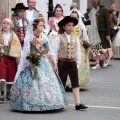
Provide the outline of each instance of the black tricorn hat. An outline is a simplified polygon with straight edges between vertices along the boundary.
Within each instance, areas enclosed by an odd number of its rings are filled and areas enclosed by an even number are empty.
[[[23,9],[28,10],[30,8],[28,7],[24,7],[26,6],[22,3],[17,3],[15,7],[15,8],[10,9],[13,11],[15,11],[19,9]]]
[[[78,23],[78,20],[75,18],[69,16],[65,16],[58,24],[58,26],[59,28],[70,22],[73,22],[75,27]]]

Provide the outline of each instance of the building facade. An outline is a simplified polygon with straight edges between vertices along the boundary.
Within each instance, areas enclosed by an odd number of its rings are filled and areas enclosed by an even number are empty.
[[[71,4],[74,2],[76,2],[78,5],[80,9],[81,13],[85,13],[86,11],[87,6],[91,6],[91,0],[53,0],[53,2],[54,6],[59,3],[63,8],[64,12],[64,15],[67,15],[69,13]],[[10,18],[12,13],[11,8],[15,7],[16,3],[21,2],[23,2],[27,7],[27,0],[0,0],[0,24],[0,26],[2,21],[5,17],[9,17]],[[37,5],[36,8],[42,12],[46,21],[47,21],[48,15],[47,16],[48,8],[48,4],[49,0],[35,0],[37,1]],[[120,10],[120,0],[102,0],[103,2],[106,6],[106,7],[110,7],[110,5],[114,3],[118,5],[118,9]]]
[[[120,0],[101,0],[105,6],[109,8],[113,3],[117,5],[118,6],[118,10],[120,10]],[[93,0],[87,0],[87,6],[91,6],[91,1]]]
[[[11,8],[15,7],[16,3],[21,2],[23,2],[27,7],[27,0],[0,0],[0,23],[1,25],[1,21],[6,17],[9,17],[10,18],[12,13]],[[80,8],[82,13],[84,13],[86,11],[87,5],[87,0],[64,0],[65,1],[59,0],[53,0],[53,4],[55,4],[52,6],[56,7],[54,6],[59,3],[63,8],[65,17],[68,13],[69,13],[71,4],[74,2],[76,2]],[[44,16],[45,20],[46,22],[48,18],[48,12],[47,14],[48,10],[48,4],[49,0],[36,0],[37,3],[36,8],[42,12]]]

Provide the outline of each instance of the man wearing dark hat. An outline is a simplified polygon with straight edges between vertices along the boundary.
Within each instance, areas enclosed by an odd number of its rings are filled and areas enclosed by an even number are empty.
[[[29,8],[26,12],[26,17],[29,21],[29,22],[34,20],[35,19],[43,19],[44,20],[43,16],[41,12],[35,8],[36,6],[36,0],[27,0],[27,3]]]
[[[15,7],[15,8],[10,9],[15,12],[13,13],[11,18],[13,22],[14,26],[13,30],[17,35],[20,41],[22,46],[23,46],[24,42],[24,39],[26,31],[28,25],[28,21],[25,17],[25,11],[29,9],[28,7],[24,7],[26,6],[22,3],[17,3]]]

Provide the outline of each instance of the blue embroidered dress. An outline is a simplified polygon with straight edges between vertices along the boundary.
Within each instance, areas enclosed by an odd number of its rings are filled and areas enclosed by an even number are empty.
[[[10,105],[11,109],[15,110],[26,111],[42,111],[53,110],[57,109],[64,108],[67,104],[66,94],[63,86],[61,81],[59,77],[56,73],[51,62],[48,58],[43,55],[41,55],[40,60],[40,64],[38,68],[37,66],[38,75],[39,75],[38,79],[34,79],[33,71],[29,66],[24,69],[19,75],[17,79],[13,85],[11,91],[10,101]],[[46,49],[49,53],[49,47],[48,42],[43,42],[42,44]],[[31,44],[30,49],[30,51],[36,51],[36,50]]]

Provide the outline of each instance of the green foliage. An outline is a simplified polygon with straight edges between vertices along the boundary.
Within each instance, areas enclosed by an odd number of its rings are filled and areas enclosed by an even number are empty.
[[[91,46],[91,44],[84,40],[82,40],[83,46],[86,50],[87,49]]]
[[[39,66],[40,64],[40,54],[35,52],[30,52],[26,58],[29,62],[36,66]]]

